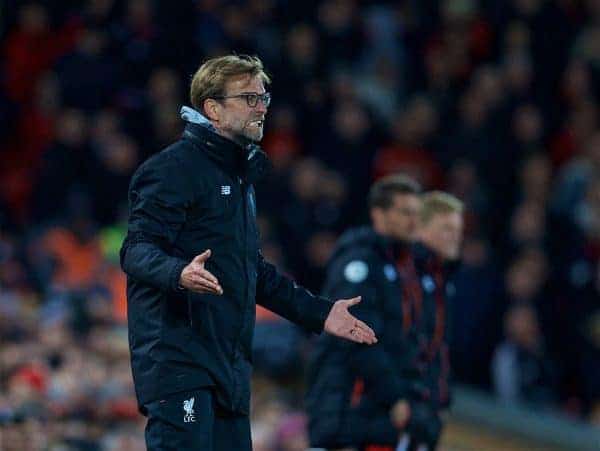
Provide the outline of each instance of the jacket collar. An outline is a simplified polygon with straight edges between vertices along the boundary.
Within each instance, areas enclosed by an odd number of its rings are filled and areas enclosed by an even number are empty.
[[[438,268],[445,274],[452,274],[457,270],[460,265],[460,260],[452,261],[444,260],[430,248],[421,242],[413,244],[412,250],[415,259],[415,263],[418,269],[427,270],[433,268]]]
[[[242,147],[236,143],[198,124],[188,123],[185,128],[182,137],[188,139],[194,143],[213,160],[227,169],[231,170],[238,174],[242,174],[243,170],[244,162],[247,156],[247,151]]]
[[[210,121],[197,111],[191,108],[183,106],[180,112],[182,117],[187,123],[182,136],[184,139],[188,139],[196,144],[212,159],[226,168],[233,171],[238,174],[242,174],[244,169],[244,165],[249,156],[251,149],[251,145],[245,148],[233,141],[218,134]]]
[[[388,237],[378,234],[371,226],[363,226],[348,230],[340,238],[334,252],[334,256],[351,247],[362,244],[375,248],[379,254],[383,255],[385,258],[395,260],[402,254],[409,250],[409,245],[400,241],[396,241]]]

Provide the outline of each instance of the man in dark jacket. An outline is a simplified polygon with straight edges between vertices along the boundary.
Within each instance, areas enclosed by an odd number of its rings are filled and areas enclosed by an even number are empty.
[[[150,450],[251,450],[249,418],[251,351],[256,302],[311,331],[322,331],[360,343],[371,344],[377,341],[371,328],[348,313],[349,307],[358,303],[360,298],[344,299],[332,304],[327,299],[315,296],[278,272],[274,266],[265,261],[260,252],[253,184],[266,168],[266,156],[254,143],[260,141],[270,96],[264,85],[270,81],[257,57],[226,56],[206,61],[194,75],[191,85],[191,101],[194,108],[182,108],[182,116],[188,123],[181,139],[142,164],[132,178],[129,191],[130,213],[128,233],[121,250],[121,264],[128,277],[128,315],[130,350],[135,387],[141,412],[147,416],[146,443]]]
[[[449,364],[448,341],[451,305],[455,290],[449,279],[458,262],[463,235],[463,203],[450,194],[436,191],[423,194],[419,237],[419,241],[413,248],[414,261],[421,288],[420,304],[417,309],[419,313],[415,321],[419,346],[419,357],[418,361],[419,377],[425,384],[430,397],[425,401],[411,404],[412,416],[408,428],[409,444],[405,449],[412,451],[431,451],[435,450],[441,434],[442,426],[440,412],[449,406],[450,401],[449,384]]]
[[[379,338],[379,344],[371,347],[345,342],[334,337],[322,336],[317,341],[308,372],[308,391],[306,401],[309,418],[309,433],[311,445],[331,449],[354,447],[365,450],[394,448],[410,415],[409,399],[423,399],[425,393],[419,386],[416,375],[412,374],[418,354],[415,330],[411,323],[413,298],[419,288],[404,283],[405,273],[411,270],[410,244],[416,237],[420,209],[419,186],[406,176],[394,175],[383,179],[374,184],[369,194],[369,204],[372,226],[348,231],[340,240],[329,265],[324,293],[330,296],[344,296],[350,293],[360,293],[364,301],[354,312],[373,327]]]

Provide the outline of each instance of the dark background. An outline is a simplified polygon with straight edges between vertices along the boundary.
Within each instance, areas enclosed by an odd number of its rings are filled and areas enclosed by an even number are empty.
[[[0,425],[5,449],[72,446],[66,449],[136,449],[141,446],[141,418],[136,412],[128,359],[124,285],[117,258],[127,218],[126,192],[130,176],[140,162],[178,138],[183,126],[177,110],[189,102],[187,92],[191,76],[205,58],[232,52],[259,55],[273,79],[273,97],[262,145],[272,158],[275,170],[257,189],[264,254],[301,283],[319,292],[324,268],[337,236],[348,227],[368,222],[364,197],[374,179],[400,170],[415,177],[428,189],[445,189],[463,200],[467,207],[463,266],[454,279],[458,299],[453,307],[451,352],[456,380],[496,394],[506,402],[521,401],[600,425],[600,131],[597,125],[600,65],[600,0],[571,0],[323,1],[252,0],[247,2],[203,1],[101,0],[32,2],[5,0],[0,9]],[[293,451],[305,447],[302,389],[303,364],[311,339],[286,322],[260,310],[257,328],[253,428],[256,449]],[[507,395],[506,355],[517,355],[518,392]]]

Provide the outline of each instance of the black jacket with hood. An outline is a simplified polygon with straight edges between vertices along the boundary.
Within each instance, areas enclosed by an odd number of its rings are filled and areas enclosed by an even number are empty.
[[[320,332],[331,306],[327,299],[315,296],[278,272],[261,254],[256,219],[256,206],[253,185],[266,161],[266,156],[254,145],[242,146],[217,134],[202,116],[194,112],[197,119],[187,125],[181,139],[144,162],[133,175],[129,190],[129,215],[128,232],[121,250],[121,265],[127,276],[129,340],[134,381],[140,409],[144,412],[144,404],[175,392],[213,385],[220,405],[230,411],[245,414],[249,411],[252,342],[255,320],[255,302],[311,331]],[[224,295],[199,294],[178,288],[180,274],[187,263],[208,248],[212,253],[205,267],[219,279]]]

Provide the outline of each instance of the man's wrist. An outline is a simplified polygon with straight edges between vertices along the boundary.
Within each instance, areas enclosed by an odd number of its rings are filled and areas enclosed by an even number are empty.
[[[182,260],[175,262],[172,268],[172,276],[170,285],[170,289],[179,291],[181,284],[181,276],[184,269],[188,263]]]

